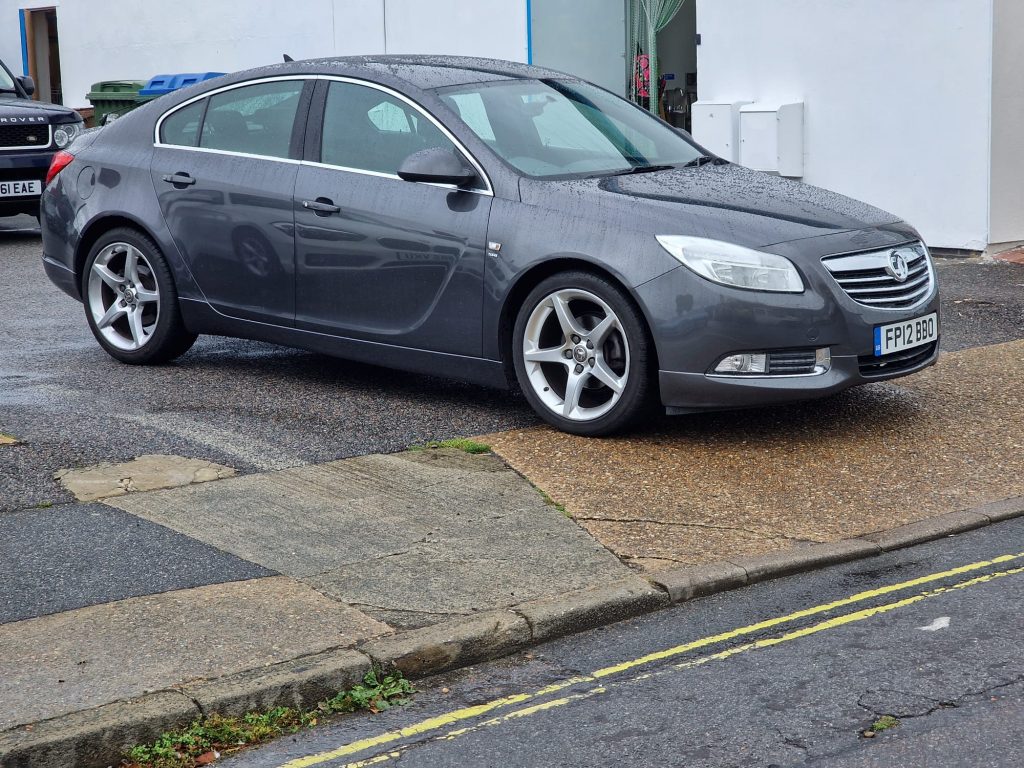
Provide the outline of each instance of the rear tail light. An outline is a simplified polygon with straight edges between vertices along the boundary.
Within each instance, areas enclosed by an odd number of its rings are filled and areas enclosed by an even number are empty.
[[[66,167],[76,158],[69,151],[60,150],[54,154],[50,166],[46,175],[45,184],[47,185]]]

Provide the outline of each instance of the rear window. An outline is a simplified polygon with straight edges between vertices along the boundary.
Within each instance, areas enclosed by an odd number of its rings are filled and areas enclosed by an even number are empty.
[[[199,133],[199,126],[201,121],[206,100],[202,100],[177,111],[166,118],[163,122],[161,128],[161,142],[170,145],[192,147],[196,146]]]

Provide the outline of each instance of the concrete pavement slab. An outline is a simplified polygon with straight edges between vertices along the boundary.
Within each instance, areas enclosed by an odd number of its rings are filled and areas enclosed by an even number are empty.
[[[286,577],[272,577],[203,587],[129,599],[0,626],[0,729],[66,714],[194,680],[219,677],[387,634],[390,628],[355,609],[341,605]]]
[[[76,504],[0,514],[0,624],[128,598],[213,584],[270,576],[276,573],[158,525],[101,504]]]
[[[434,449],[382,456],[376,455],[166,491],[108,499],[110,504],[277,571],[303,579],[327,595],[357,606],[397,627],[417,627],[438,622],[446,616],[500,607],[627,577],[632,572],[590,536],[548,504],[529,483],[492,456],[474,456],[450,449]]]
[[[54,477],[80,501],[87,502],[131,493],[170,488],[228,478],[237,474],[233,468],[205,460],[172,455],[148,454],[137,457],[129,462],[117,464],[106,463],[84,468],[70,468],[59,470]]]
[[[809,542],[831,542],[855,537],[1024,494],[1024,380],[1017,364],[1024,352],[1024,340],[944,354],[936,367],[895,382],[862,387],[821,402],[781,408],[681,417],[626,436],[603,440],[578,438],[539,428],[481,436],[515,468],[545,490],[610,550],[644,565],[672,561],[689,565],[767,553]]]

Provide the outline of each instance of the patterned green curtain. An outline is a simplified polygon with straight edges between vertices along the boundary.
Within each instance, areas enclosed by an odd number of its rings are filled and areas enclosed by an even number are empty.
[[[657,33],[665,27],[677,14],[685,0],[629,0],[630,20],[630,35],[628,56],[633,62],[630,84],[630,92],[632,100],[639,101],[642,97],[640,91],[637,74],[638,65],[634,57],[641,53],[647,53],[649,66],[649,90],[648,109],[657,115],[659,107],[657,95],[657,88],[659,75],[657,53]]]

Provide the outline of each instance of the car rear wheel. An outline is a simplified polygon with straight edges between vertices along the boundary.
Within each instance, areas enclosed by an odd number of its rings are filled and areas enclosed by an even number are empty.
[[[132,229],[118,228],[104,235],[94,245],[86,261],[82,279],[82,293],[88,322],[98,342],[112,356],[122,362],[133,364],[158,364],[172,360],[185,353],[194,343],[197,336],[187,331],[182,320],[176,292],[169,266],[155,243],[145,235]]]
[[[519,384],[529,402],[544,420],[563,431],[588,436],[606,435],[623,429],[635,421],[647,406],[650,384],[650,345],[643,317],[622,290],[604,278],[582,271],[559,273],[544,280],[530,293],[520,309],[513,333],[514,363]]]

